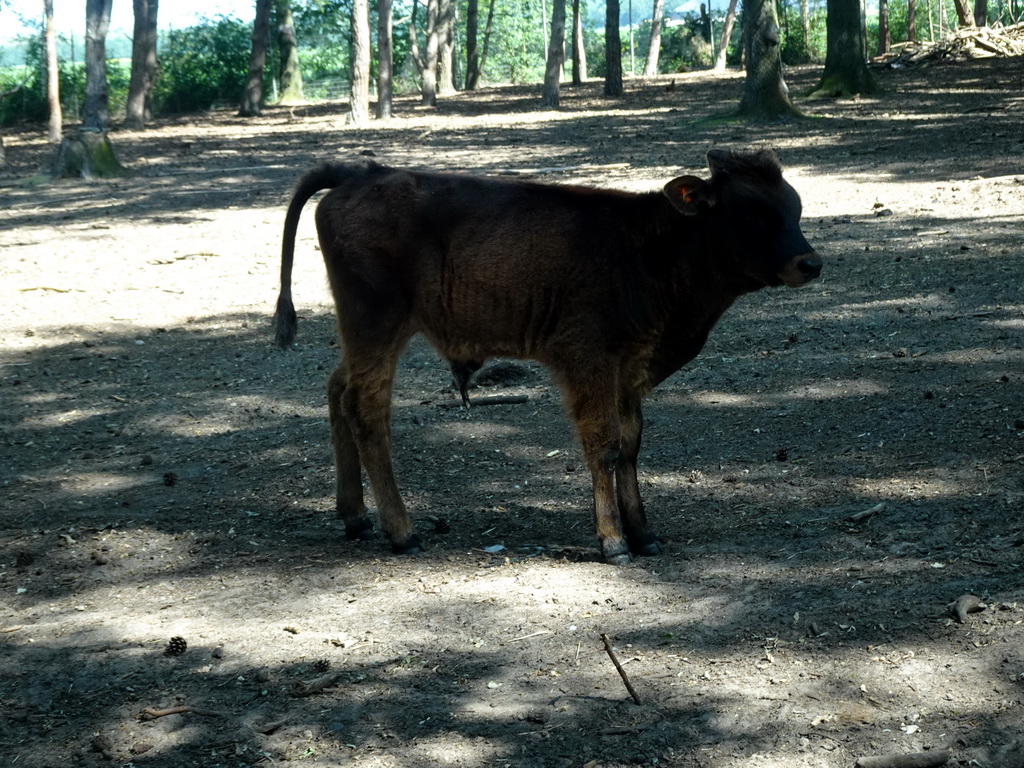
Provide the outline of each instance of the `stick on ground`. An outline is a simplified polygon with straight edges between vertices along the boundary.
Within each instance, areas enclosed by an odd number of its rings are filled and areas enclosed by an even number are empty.
[[[606,651],[619,674],[627,690],[636,704],[641,705],[641,700],[631,683],[626,673],[618,659],[606,634],[602,634],[601,638],[604,644]]]
[[[859,758],[856,762],[856,768],[936,768],[945,764],[948,760],[950,755],[947,750],[935,750],[927,752]]]

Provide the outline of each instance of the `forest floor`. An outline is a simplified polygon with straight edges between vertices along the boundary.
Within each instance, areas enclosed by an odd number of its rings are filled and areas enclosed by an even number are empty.
[[[0,180],[0,764],[22,768],[300,765],[837,768],[864,756],[949,751],[948,766],[1024,767],[1024,62],[1014,59],[881,72],[878,96],[800,104],[814,119],[756,127],[713,118],[739,101],[741,75],[697,73],[628,82],[624,101],[602,100],[599,81],[565,91],[562,111],[539,111],[539,88],[495,88],[445,99],[436,111],[400,99],[397,119],[360,130],[343,125],[341,104],[268,109],[263,118],[243,121],[227,111],[160,121],[150,130],[111,134],[129,176],[107,182],[32,182],[55,154],[34,126],[5,133],[10,163]],[[527,395],[526,403],[458,410],[446,367],[419,341],[404,356],[395,395],[394,432],[398,477],[427,548],[419,557],[393,557],[383,543],[349,543],[335,514],[323,384],[338,356],[310,204],[300,228],[295,287],[301,321],[295,349],[282,353],[271,345],[280,232],[291,185],[314,162],[371,151],[386,164],[651,190],[680,173],[700,173],[710,145],[775,147],[804,203],[804,233],[825,259],[821,280],[800,290],[772,289],[743,298],[723,319],[701,356],[649,397],[640,484],[665,554],[616,568],[598,562],[581,453],[545,371],[529,362],[496,366],[471,395]],[[633,703],[603,647],[609,636],[642,703]],[[809,91],[820,69],[790,71],[792,93]],[[985,609],[956,617],[950,607],[962,594],[979,597]],[[188,645],[178,656],[164,653],[175,636]]]

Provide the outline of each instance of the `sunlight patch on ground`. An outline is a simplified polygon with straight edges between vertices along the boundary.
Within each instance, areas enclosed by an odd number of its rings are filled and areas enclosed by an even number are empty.
[[[482,739],[470,741],[460,737],[457,733],[442,732],[433,737],[422,737],[416,740],[418,751],[422,751],[431,765],[438,766],[453,765],[460,766],[500,764],[493,762],[502,760],[499,753],[492,744]],[[487,719],[498,719],[504,715],[500,710],[491,710]],[[433,718],[443,717],[443,713],[437,713]]]
[[[923,497],[964,495],[967,490],[962,482],[946,479],[941,479],[923,474],[894,474],[887,478],[884,484],[877,479],[851,480],[851,488],[868,499],[873,498],[885,499],[890,497],[894,489],[899,490],[909,498]]]
[[[104,494],[114,491],[122,491],[154,483],[156,477],[144,476],[131,476],[120,474],[100,472],[89,472],[63,477],[56,479],[63,491],[80,495],[91,495]]]
[[[89,408],[91,409],[75,409],[36,416],[32,417],[29,422],[23,422],[23,427],[34,429],[59,427],[66,426],[89,420],[110,416],[114,411],[110,409]],[[53,399],[57,399],[56,394]]]
[[[839,304],[828,310],[819,310],[807,312],[807,320],[833,322],[847,322],[854,317],[866,317],[876,315],[881,310],[903,309],[948,310],[951,306],[949,299],[941,294],[933,293],[902,296],[896,298],[859,303],[849,303]]]
[[[1001,328],[1018,331],[1024,331],[1024,312],[1022,312],[1022,317],[1016,318],[990,321],[988,324]]]
[[[995,363],[1005,365],[1009,364],[1018,368],[1024,364],[1024,349],[1008,350],[996,348],[967,348],[930,355],[928,359],[958,366],[985,363]]]
[[[722,409],[727,408],[753,408],[778,407],[791,400],[828,400],[885,395],[890,391],[886,386],[869,379],[844,379],[840,380],[827,380],[811,385],[803,385],[778,394],[741,394],[711,390],[696,390],[680,400],[682,404],[698,405]],[[676,398],[665,398],[666,403]]]

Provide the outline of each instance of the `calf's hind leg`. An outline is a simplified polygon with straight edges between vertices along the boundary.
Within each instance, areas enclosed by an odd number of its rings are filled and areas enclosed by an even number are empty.
[[[329,420],[336,470],[336,510],[344,521],[347,538],[352,539],[367,539],[373,537],[373,526],[367,515],[363,493],[359,452],[350,427],[349,421],[342,408],[342,401],[346,388],[346,366],[341,362],[330,377],[327,386]]]
[[[412,554],[420,551],[421,546],[417,536],[412,531],[412,523],[396,484],[390,444],[390,410],[392,389],[399,353],[405,340],[387,349],[377,349],[367,354],[355,347],[347,347],[343,364],[345,385],[340,400],[340,407],[358,451],[358,457],[367,473],[377,506],[381,528],[390,541],[394,552],[401,554]]]

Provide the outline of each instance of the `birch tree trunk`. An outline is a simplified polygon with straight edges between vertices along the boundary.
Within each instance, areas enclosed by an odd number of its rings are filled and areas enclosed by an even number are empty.
[[[655,76],[658,72],[658,62],[660,54],[660,49],[664,0],[654,0],[652,12],[652,25],[647,57],[645,65],[644,75],[648,77]]]
[[[379,119],[387,119],[392,116],[393,100],[393,33],[392,0],[378,0],[378,97],[376,114]]]
[[[352,123],[358,126],[366,124],[369,120],[370,47],[369,12],[368,0],[353,0],[351,21],[352,43],[352,60],[350,102],[350,114]]]
[[[587,77],[587,61],[583,33],[582,16],[580,10],[580,0],[573,0],[573,25],[572,48],[572,84],[576,86],[581,85]]]
[[[59,92],[59,67],[57,53],[53,6],[53,0],[44,0],[45,27],[45,40],[47,71],[47,98],[49,110],[48,141],[52,143],[59,144],[62,138],[62,111]]]
[[[730,0],[723,27],[721,41],[716,58],[714,69],[716,71],[723,71],[726,69],[727,57],[727,52],[735,21],[736,13],[737,0]]]

